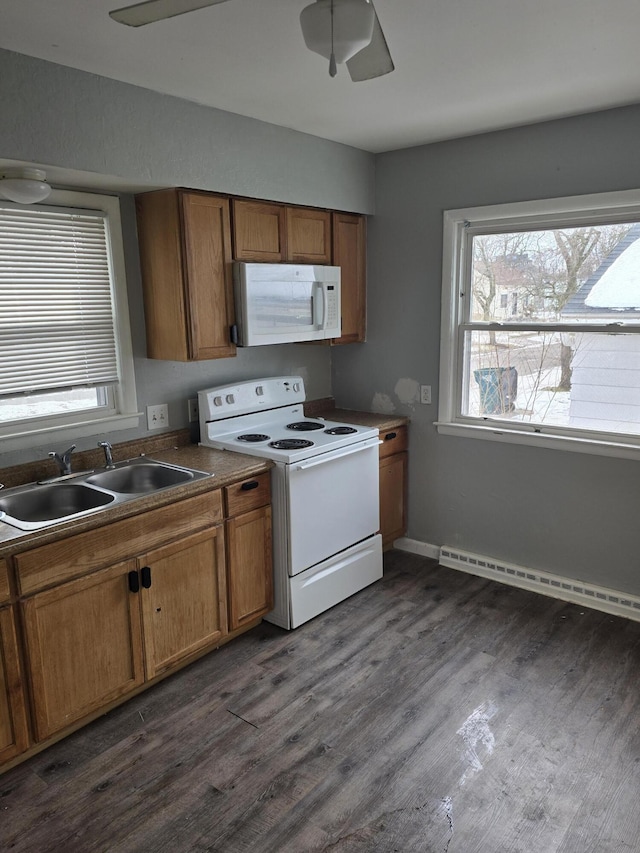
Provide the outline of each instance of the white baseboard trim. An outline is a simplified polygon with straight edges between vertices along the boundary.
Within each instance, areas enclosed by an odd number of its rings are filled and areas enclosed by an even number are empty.
[[[640,622],[640,598],[629,594],[572,579],[544,571],[531,569],[518,565],[465,551],[449,546],[439,546],[406,537],[402,537],[394,541],[393,546],[400,550],[437,560],[444,566],[534,592]]]
[[[407,552],[413,553],[433,559],[438,560],[440,556],[440,547],[438,546],[405,537],[394,540],[393,547]]]
[[[574,580],[558,575],[528,568],[465,551],[449,546],[441,546],[439,560],[441,565],[535,592],[607,613],[628,618],[635,621],[640,621],[640,598],[610,589]],[[434,546],[427,545],[429,557]],[[416,548],[415,553],[424,553]]]

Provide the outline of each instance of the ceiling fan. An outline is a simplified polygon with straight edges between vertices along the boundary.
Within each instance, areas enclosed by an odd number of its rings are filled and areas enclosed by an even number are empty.
[[[394,65],[376,13],[371,0],[315,0],[301,11],[300,21],[304,39],[309,49],[329,59],[329,72],[332,77],[336,75],[338,63],[346,63],[352,81],[362,81],[384,75],[394,70]],[[227,1],[223,0],[145,0],[145,1],[111,11],[110,16],[117,22],[135,27],[141,26]]]

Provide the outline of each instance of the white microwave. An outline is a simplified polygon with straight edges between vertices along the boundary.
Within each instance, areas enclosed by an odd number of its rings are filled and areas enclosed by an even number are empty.
[[[341,333],[341,310],[340,267],[316,265],[236,262],[234,266],[234,289],[237,326],[234,330],[234,342],[241,346],[248,346],[320,340],[339,337]]]

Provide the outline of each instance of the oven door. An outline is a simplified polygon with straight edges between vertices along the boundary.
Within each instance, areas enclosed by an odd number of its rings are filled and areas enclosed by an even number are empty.
[[[288,572],[293,576],[379,531],[379,462],[378,453],[379,439],[374,438],[287,466],[288,483],[287,494],[289,526],[289,549]]]

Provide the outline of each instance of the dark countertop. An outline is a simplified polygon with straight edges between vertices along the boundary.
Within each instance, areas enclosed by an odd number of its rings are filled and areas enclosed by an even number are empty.
[[[54,525],[38,531],[22,531],[0,521],[0,558],[8,556],[19,551],[38,546],[156,508],[198,494],[218,489],[231,483],[269,470],[273,466],[270,461],[235,452],[226,452],[194,445],[185,445],[147,454],[148,458],[214,474],[211,478],[199,480],[147,495],[112,508],[106,508],[92,515]]]
[[[409,423],[409,417],[392,414],[377,413],[327,407],[319,410],[313,410],[313,416],[330,420],[364,426],[373,427],[377,427],[381,432],[387,432]]]

